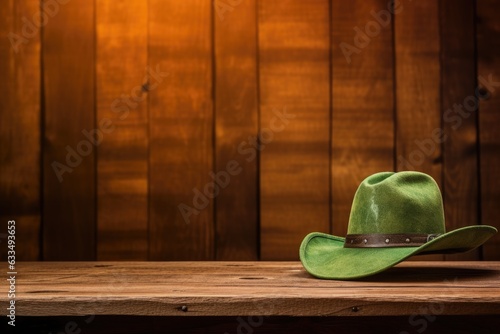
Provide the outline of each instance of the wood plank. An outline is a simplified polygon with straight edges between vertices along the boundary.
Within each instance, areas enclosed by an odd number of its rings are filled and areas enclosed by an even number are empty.
[[[358,281],[336,281],[316,279],[306,273],[299,262],[102,262],[23,262],[18,264],[18,270],[23,276],[23,284],[18,284],[16,292],[16,316],[73,316],[90,314],[99,315],[198,316],[228,316],[251,315],[274,316],[280,315],[299,316],[385,316],[421,314],[423,310],[434,309],[440,315],[465,315],[498,314],[500,310],[500,262],[461,262],[457,261],[405,262],[380,274]],[[4,293],[0,298],[2,303],[8,299]]]
[[[329,0],[309,1],[261,1],[258,8],[260,99],[260,168],[261,259],[289,260],[298,258],[298,251],[301,241],[306,234],[313,231],[329,232],[330,210],[329,170],[330,144],[330,94],[329,90],[330,74],[330,31]]]
[[[467,104],[474,95],[476,77],[475,62],[475,10],[473,1],[459,1],[441,0],[440,5],[441,77],[441,106],[443,121],[442,129],[446,132],[446,139],[443,144],[443,176],[442,183],[446,225],[447,231],[466,226],[479,224],[478,195],[478,162],[477,139],[477,107],[475,111]],[[479,260],[479,248],[470,252],[461,254],[445,255],[445,259],[452,260]],[[461,109],[462,114],[456,111]]]
[[[210,197],[215,193],[209,172],[213,170],[213,112],[212,89],[212,35],[211,20],[212,2],[198,0],[175,1],[151,0],[149,4],[149,64],[154,68],[171,74],[150,93],[150,176],[149,180],[150,198],[150,223],[149,227],[150,247],[149,259],[158,260],[174,259],[179,260],[203,260],[212,259],[214,255],[213,236],[214,232],[213,201]]]
[[[440,97],[440,42],[439,35],[435,33],[439,28],[439,2],[412,2],[411,4],[407,4],[395,18],[396,83],[397,133],[397,164],[398,170],[417,170],[430,174],[441,186],[442,154],[440,145],[434,141],[433,130],[441,128]]]
[[[215,150],[215,173],[219,176],[222,189],[215,201],[216,219],[216,260],[258,260],[258,196],[257,192],[258,178],[257,168],[258,160],[256,154],[253,158],[243,154],[249,137],[256,137],[258,132],[257,77],[257,26],[256,1],[245,1],[233,6],[231,11],[225,7],[216,7],[214,18],[215,40],[215,133],[216,137]],[[235,161],[238,165],[236,176],[228,174],[227,166]]]
[[[500,214],[500,182],[498,176],[500,172],[500,138],[498,134],[498,127],[500,123],[500,115],[498,111],[500,107],[500,93],[498,88],[500,79],[500,20],[500,9],[495,1],[487,0],[477,1],[477,51],[478,83],[484,98],[480,100],[479,107],[480,172],[481,192],[481,223],[494,226],[500,229],[500,223],[498,218]],[[500,235],[496,234],[488,243],[483,246],[483,258],[490,260],[500,260]]]
[[[442,190],[442,151],[441,146],[442,132],[440,92],[440,38],[438,33],[439,29],[439,2],[429,1],[412,1],[404,4],[394,22],[395,35],[396,107],[396,144],[397,170],[415,170],[432,175]],[[414,258],[419,260],[444,259],[444,255],[427,255]]]
[[[332,193],[332,234],[346,236],[352,201],[358,186],[365,178],[374,173],[384,171],[392,171],[394,167],[394,112],[393,91],[394,87],[393,76],[394,70],[392,21],[394,17],[387,9],[387,0],[372,0],[368,1],[332,1],[332,20],[332,129],[331,185]],[[367,28],[371,36],[363,44],[356,41]],[[351,47],[360,50],[351,54]],[[362,33],[356,33],[355,28],[361,29]],[[375,16],[381,18],[381,24],[376,20]],[[378,34],[371,33],[374,26]],[[373,17],[372,11],[376,13]]]
[[[96,175],[95,170],[95,155],[96,147],[84,136],[84,131],[92,131],[95,127],[94,77],[95,71],[94,62],[95,38],[94,3],[86,0],[73,0],[63,6],[44,28],[43,39],[43,68],[44,112],[43,193],[43,259],[48,260],[95,260],[95,233],[96,229],[95,188]]]
[[[149,78],[148,55],[148,11],[147,2],[140,0],[124,0],[116,1],[106,0],[96,2],[97,56],[96,64],[97,72],[96,91],[98,124],[110,122],[110,130],[101,131],[101,142],[99,146],[97,167],[98,179],[98,205],[97,256],[98,260],[146,260],[148,255],[148,96],[146,91]]]
[[[27,30],[24,26],[23,17],[30,21],[39,14],[39,0],[24,0],[20,1],[8,0],[0,3],[0,40],[0,72],[3,78],[0,83],[0,89],[3,95],[0,101],[0,219],[3,234],[7,231],[7,221],[16,220],[16,260],[37,260],[40,256],[40,244],[39,239],[41,215],[40,210],[40,153],[41,149],[40,130],[41,126],[40,107],[40,29]],[[5,261],[7,253],[6,239],[0,238],[0,258]]]

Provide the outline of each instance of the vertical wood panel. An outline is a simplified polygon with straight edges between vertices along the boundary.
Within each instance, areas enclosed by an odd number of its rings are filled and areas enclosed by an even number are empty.
[[[307,233],[314,231],[329,232],[329,199],[330,94],[329,90],[330,68],[330,36],[329,1],[324,0],[310,1],[263,1],[259,2],[260,107],[261,113],[260,129],[261,137],[260,183],[261,225],[261,259],[289,260],[297,259],[300,242]],[[279,114],[294,116],[280,121]]]
[[[147,1],[139,0],[123,0],[117,1],[105,0],[96,2],[97,49],[96,72],[97,78],[97,124],[110,123],[110,129],[106,126],[101,133],[102,139],[98,152],[98,235],[97,256],[99,260],[146,260],[148,255],[148,105],[146,89],[148,78],[147,53],[148,43],[147,24],[148,12]]]
[[[8,220],[16,220],[16,260],[37,260],[40,255],[39,233],[40,229],[40,44],[40,34],[37,28],[29,31],[24,27],[23,17],[33,23],[33,17],[39,18],[39,0],[9,0],[0,2],[0,41],[0,72],[2,76],[0,83],[1,98],[0,103],[0,213],[1,234],[6,233]],[[7,253],[6,240],[2,239],[0,244],[2,260]]]
[[[90,131],[95,128],[94,77],[94,41],[95,29],[93,1],[81,0],[72,0],[63,6],[44,28],[43,39],[43,51],[45,128],[44,145],[44,208],[43,216],[44,260],[95,260],[95,227],[96,223],[95,206],[95,148],[81,131]],[[59,179],[54,169],[54,162],[58,162]]]
[[[441,139],[440,84],[440,60],[439,19],[438,2],[430,1],[403,2],[404,6],[401,11],[395,18],[396,84],[396,104],[397,112],[396,119],[397,125],[396,142],[397,170],[417,170],[431,175],[442,189],[442,160]],[[419,260],[443,259],[443,255],[418,256]]]
[[[373,173],[384,171],[392,171],[394,167],[394,117],[393,94],[393,43],[392,23],[393,17],[388,10],[386,0],[357,1],[343,1],[333,0],[332,5],[332,101],[333,105],[332,124],[332,230],[334,235],[345,236],[354,194],[361,181]],[[361,36],[362,33],[367,37],[363,43],[354,40],[355,36]],[[376,20],[371,11],[382,18],[382,24]],[[360,51],[352,53],[350,47],[356,48]],[[366,29],[372,37],[365,34]]]
[[[441,145],[434,140],[433,131],[441,128],[440,97],[440,65],[439,56],[440,48],[439,41],[438,2],[431,2],[421,1],[408,3],[407,2],[395,19],[396,76],[397,136],[397,144],[398,170],[417,170],[429,174],[441,185],[442,156]]]
[[[443,195],[447,230],[451,230],[465,226],[479,224],[478,200],[477,133],[477,110],[469,111],[470,96],[474,97],[475,80],[476,76],[475,70],[474,15],[475,10],[473,1],[465,0],[458,1],[446,0],[440,0],[441,81],[441,108],[443,120],[443,129],[447,135],[443,145]],[[447,260],[472,260],[479,259],[479,249],[470,252],[444,256]]]
[[[209,173],[213,168],[213,117],[212,94],[212,33],[211,20],[212,2],[199,0],[181,1],[150,0],[149,5],[149,65],[171,74],[150,93],[150,231],[150,258],[154,260],[166,259],[187,260],[204,260],[213,258],[213,200],[202,193],[208,193],[209,197],[214,194]],[[184,220],[181,208],[188,219]]]
[[[215,25],[216,95],[215,105],[216,135],[215,173],[219,175],[221,185],[225,186],[216,199],[216,260],[256,260],[258,256],[258,237],[257,174],[257,155],[252,157],[242,154],[249,147],[246,143],[249,137],[256,137],[258,130],[257,84],[257,59],[256,0],[241,2],[230,9],[223,7],[215,7],[214,20]],[[232,175],[227,172],[227,166],[236,160],[239,173]]]
[[[500,228],[500,184],[499,180],[500,170],[500,138],[499,134],[500,114],[500,26],[500,8],[496,1],[486,0],[477,1],[477,15],[478,19],[477,36],[478,74],[482,95],[486,97],[480,101],[479,110],[480,157],[481,205],[481,213],[482,223]],[[500,236],[498,233],[483,246],[483,260],[500,260]]]

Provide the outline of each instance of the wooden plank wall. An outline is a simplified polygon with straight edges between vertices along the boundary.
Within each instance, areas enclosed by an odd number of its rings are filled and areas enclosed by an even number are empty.
[[[477,1],[477,62],[478,80],[477,84],[478,90],[476,95],[480,97],[479,104],[478,118],[480,160],[479,169],[481,216],[481,223],[499,226],[498,217],[500,210],[500,187],[498,187],[498,174],[500,170],[500,137],[499,133],[500,111],[500,8],[495,0]],[[483,258],[498,260],[500,255],[500,235],[496,234],[492,241],[483,247]]]
[[[283,260],[297,257],[298,247],[304,235],[314,230],[329,232],[329,157],[330,101],[329,82],[330,78],[329,55],[329,2],[324,0],[302,2],[273,0],[259,2],[259,49],[260,71],[260,194],[261,258],[266,260],[275,259]]]
[[[166,77],[157,82],[150,78],[152,84],[157,86],[150,94],[150,108],[149,199],[149,238],[150,242],[149,257],[154,260],[205,260],[212,259],[214,255],[214,210],[213,200],[217,192],[217,186],[211,180],[209,173],[214,168],[213,93],[213,54],[212,7],[208,1],[200,0],[189,0],[180,2],[175,0],[150,0],[149,5],[149,65]]]
[[[43,224],[43,260],[91,260],[96,258],[96,146],[86,137],[85,133],[95,128],[95,30],[94,3],[86,0],[73,0],[59,7],[58,12],[47,16],[50,20],[42,29],[42,98],[43,134],[42,138]],[[45,9],[42,13],[48,13],[48,7],[40,7]]]
[[[257,58],[257,0],[242,1],[235,9],[223,11],[227,7],[216,7],[213,16],[214,25],[215,89],[215,114],[214,173],[218,175],[223,191],[219,194],[215,203],[215,259],[220,260],[257,260],[259,255],[258,242],[259,227],[258,184],[258,158],[256,149],[249,144],[249,139],[258,136],[259,126]],[[234,160],[240,167],[236,175],[229,174],[227,168]]]
[[[468,117],[462,117],[454,111],[456,105],[464,105],[464,101],[473,95],[476,83],[475,44],[475,10],[473,1],[462,1],[442,0],[440,4],[439,13],[440,17],[441,69],[441,108],[442,118],[441,123],[445,136],[442,145],[442,162],[443,168],[442,187],[444,191],[445,217],[448,229],[454,229],[469,225],[480,224],[479,213],[479,203],[477,199],[479,195],[478,165],[477,120],[477,109],[470,112],[466,110]],[[446,255],[445,259],[453,259],[472,260],[480,257],[480,249],[465,254],[455,255]]]
[[[442,189],[448,230],[481,223],[500,227],[500,178],[499,92],[500,72],[500,12],[494,0],[402,0],[392,3],[385,0],[265,0],[112,0],[5,0],[0,5],[0,73],[4,75],[0,85],[5,96],[0,101],[0,220],[16,220],[18,228],[18,260],[297,260],[300,241],[311,230],[345,235],[352,197],[360,181],[376,171],[420,170],[432,174]],[[500,236],[496,236],[485,246],[467,254],[425,257],[451,260],[500,259]],[[6,228],[0,230],[0,248],[5,236]]]
[[[22,17],[39,18],[38,9],[39,5],[38,0],[7,0],[0,3],[0,14],[3,19],[0,24],[0,71],[2,78],[0,85],[3,96],[0,100],[0,216],[1,222],[0,237],[7,234],[7,221],[15,219],[17,234],[17,260],[38,260],[41,256],[40,232],[42,207],[40,174],[41,170],[41,101],[40,66],[41,52],[40,29],[25,26]],[[5,238],[0,238],[1,258],[6,259]]]
[[[344,236],[346,234],[352,198],[359,184],[366,176],[381,171],[390,171],[394,169],[394,67],[393,44],[393,26],[391,16],[384,17],[384,12],[380,14],[383,19],[383,24],[374,24],[368,22],[376,22],[370,12],[375,8],[378,16],[380,11],[387,11],[387,0],[371,0],[362,2],[334,1],[331,8],[332,24],[331,28],[332,44],[332,82],[331,86],[332,104],[331,144],[332,148],[331,161],[331,182],[332,234]],[[380,27],[368,36],[364,32],[367,26]]]
[[[148,183],[149,123],[147,86],[149,78],[148,55],[148,9],[147,2],[140,0],[107,0],[96,2],[96,125],[93,139],[100,141],[97,152],[97,259],[102,260],[116,260],[124,257],[136,260],[148,259]]]

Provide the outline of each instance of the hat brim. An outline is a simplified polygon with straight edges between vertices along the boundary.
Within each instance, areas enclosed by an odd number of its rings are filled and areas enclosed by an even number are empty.
[[[317,232],[311,233],[305,237],[300,247],[300,259],[305,269],[313,276],[324,279],[351,280],[369,276],[383,271],[414,255],[438,253],[448,254],[469,251],[481,245],[497,232],[495,227],[483,225],[476,225],[457,229],[444,234],[418,247],[357,248],[343,248],[345,238]]]

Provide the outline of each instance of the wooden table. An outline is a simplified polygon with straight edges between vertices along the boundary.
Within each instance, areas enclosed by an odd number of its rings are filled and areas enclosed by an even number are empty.
[[[354,332],[369,328],[371,332],[418,333],[441,333],[445,330],[455,333],[472,330],[479,333],[499,332],[500,304],[500,262],[412,262],[403,263],[381,274],[358,281],[333,281],[316,279],[306,273],[299,262],[34,262],[17,264],[16,287],[16,319],[18,327],[25,326],[33,332],[74,333],[114,333],[165,332],[166,326],[175,332],[227,333],[292,332],[326,332],[334,328],[338,332]],[[7,295],[3,292],[0,299],[3,305],[7,305]]]

